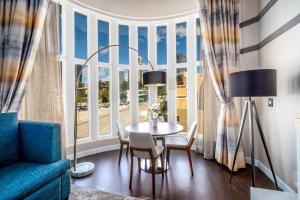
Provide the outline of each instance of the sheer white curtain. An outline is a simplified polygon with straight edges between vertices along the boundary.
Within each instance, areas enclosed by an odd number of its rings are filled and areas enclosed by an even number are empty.
[[[61,124],[62,136],[62,152],[65,157],[64,121],[63,104],[62,93],[61,66],[59,60],[59,42],[58,21],[59,9],[58,5],[54,3],[50,3],[48,9],[43,31],[40,42],[35,61],[32,73],[28,80],[28,83],[22,103],[19,116],[21,119],[41,121],[56,122]]]

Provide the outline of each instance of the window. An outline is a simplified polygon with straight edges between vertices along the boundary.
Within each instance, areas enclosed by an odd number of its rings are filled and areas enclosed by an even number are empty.
[[[110,89],[109,85],[110,79],[110,69],[106,67],[99,67],[98,70],[98,108],[99,128],[99,134],[102,135],[110,133],[110,106]]]
[[[187,83],[188,79],[187,78],[187,68],[177,68],[176,71],[176,83],[177,88],[176,95],[177,96],[176,99],[177,122],[183,126],[185,133],[188,129],[187,128]]]
[[[196,75],[196,79],[197,105],[197,109],[198,127],[198,134],[202,135],[204,130],[203,118],[204,116],[204,74],[203,67],[201,66],[197,66]]]
[[[165,26],[158,26],[156,30],[156,37],[157,53],[157,65],[166,65],[167,63],[167,27]]]
[[[200,50],[201,46],[200,42],[201,44],[200,37],[200,21],[199,17],[196,21],[196,45],[197,49],[196,52],[197,56],[195,57],[197,57],[197,61],[200,61]]]
[[[75,12],[75,42],[74,40],[75,46],[75,58],[83,59],[87,59],[87,16],[84,15],[79,13]]]
[[[109,23],[107,22],[98,20],[98,48],[103,48],[108,46],[109,44]],[[108,48],[99,52],[98,57],[98,61],[100,62],[109,63],[109,50]]]
[[[138,96],[139,108],[138,121],[141,122],[146,122],[148,118],[148,110],[147,112],[148,106],[148,87],[144,86],[143,83],[143,73],[147,71],[148,70],[139,70],[138,75]]]
[[[146,65],[148,64],[147,60],[148,56],[148,28],[146,27],[138,27],[138,48],[139,64],[142,65]]]
[[[59,53],[62,54],[62,7],[63,6],[59,5],[59,28],[58,26],[59,30]]]
[[[122,119],[126,125],[129,125],[130,123],[130,82],[129,71],[128,69],[124,69],[119,71],[119,85],[120,83],[119,90],[119,115],[120,119]]]
[[[184,22],[176,24],[176,63],[186,63],[187,61],[187,45],[186,28],[186,22]]]
[[[88,111],[88,72],[87,67],[84,68],[81,75],[79,77],[80,70],[81,70],[83,66],[81,65],[75,65],[75,75],[76,73],[75,80],[75,85],[76,83],[78,78],[79,82],[78,80],[77,99],[77,130],[78,138],[84,138],[89,136]]]
[[[157,87],[157,103],[159,103],[161,107],[164,112],[162,113],[164,113],[163,118],[164,121],[167,121],[167,85],[163,85],[165,86],[161,86]],[[167,72],[167,70],[160,70],[163,71]]]
[[[129,45],[129,27],[125,25],[119,25],[119,44],[125,47],[119,47],[119,64],[125,64],[123,65],[129,64],[129,49],[127,48]]]

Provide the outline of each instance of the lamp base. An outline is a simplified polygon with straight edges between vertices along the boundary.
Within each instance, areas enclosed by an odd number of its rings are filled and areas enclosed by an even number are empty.
[[[76,165],[76,169],[75,171],[73,167],[72,166],[71,173],[72,177],[77,178],[79,178],[87,176],[93,173],[95,168],[95,164],[90,162],[83,162]]]

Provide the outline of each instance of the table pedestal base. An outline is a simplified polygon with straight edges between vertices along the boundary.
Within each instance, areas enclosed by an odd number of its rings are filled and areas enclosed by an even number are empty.
[[[141,161],[141,169],[147,173],[152,173],[152,171],[151,160],[143,159]],[[163,172],[162,167],[162,163],[160,158],[159,157],[156,161],[156,174],[161,174]],[[164,161],[164,172],[168,171],[169,167],[166,161],[166,158]]]

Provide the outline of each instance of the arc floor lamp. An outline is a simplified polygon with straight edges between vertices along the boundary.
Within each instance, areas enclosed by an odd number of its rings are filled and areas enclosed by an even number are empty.
[[[242,117],[239,132],[236,150],[235,151],[233,163],[231,171],[230,183],[233,175],[233,171],[235,163],[242,136],[245,120],[248,113],[249,127],[249,131],[251,143],[251,153],[252,175],[252,184],[255,188],[255,172],[254,153],[255,149],[254,140],[253,117],[254,117],[259,131],[259,135],[262,141],[264,149],[266,153],[267,157],[271,170],[277,190],[278,190],[278,186],[275,174],[265,139],[262,127],[257,109],[256,104],[252,97],[258,97],[277,96],[277,85],[276,70],[270,69],[261,69],[257,70],[250,70],[233,73],[229,74],[229,97],[248,97],[244,105]]]
[[[107,49],[114,47],[118,47],[127,48],[137,53],[138,53],[138,50],[129,46],[121,45],[117,44],[113,44],[99,49],[90,55],[84,63],[77,76],[77,78],[75,84],[75,90],[74,121],[74,155],[73,166],[71,170],[71,175],[74,177],[82,177],[87,176],[93,173],[95,168],[95,164],[90,162],[87,162],[77,163],[77,100],[78,86],[80,78],[82,74],[83,69],[87,67],[87,63],[96,55],[101,52]],[[152,71],[146,72],[143,73],[143,85],[146,86],[158,86],[165,85],[166,83],[166,72],[162,71],[155,71],[155,70],[152,64],[147,57],[144,57],[147,61]]]

